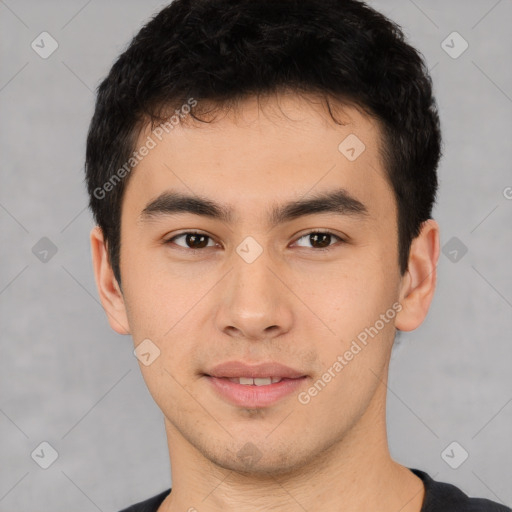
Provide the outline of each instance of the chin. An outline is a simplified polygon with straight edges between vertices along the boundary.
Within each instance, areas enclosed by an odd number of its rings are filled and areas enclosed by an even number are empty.
[[[207,459],[217,466],[243,475],[251,476],[252,478],[260,476],[266,479],[271,476],[283,476],[297,472],[303,466],[311,462],[315,457],[315,452],[297,451],[297,446],[289,445],[272,445],[268,440],[261,443],[254,439],[254,442],[248,441],[237,442],[235,446],[225,446],[220,449],[219,445],[212,449],[200,450]]]

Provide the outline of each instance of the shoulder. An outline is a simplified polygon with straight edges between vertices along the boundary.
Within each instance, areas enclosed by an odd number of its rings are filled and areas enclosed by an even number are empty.
[[[171,488],[150,498],[132,505],[120,511],[121,512],[157,512],[158,508],[171,491]]]
[[[512,512],[511,508],[493,501],[481,498],[471,498],[454,485],[433,480],[426,472],[415,469],[410,470],[423,481],[425,488],[425,496],[423,506],[421,512]]]

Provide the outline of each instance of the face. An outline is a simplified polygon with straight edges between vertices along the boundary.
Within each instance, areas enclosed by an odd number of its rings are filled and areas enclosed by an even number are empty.
[[[119,332],[130,332],[137,347],[144,342],[145,364],[139,364],[150,393],[163,412],[170,442],[193,447],[204,458],[222,467],[239,471],[282,473],[308,463],[382,413],[384,397],[376,392],[386,371],[397,322],[401,319],[405,331],[422,321],[430,296],[424,298],[420,309],[403,305],[415,279],[409,272],[404,278],[399,273],[396,204],[379,155],[379,127],[353,107],[343,107],[344,126],[335,124],[321,106],[295,96],[280,96],[261,107],[254,98],[210,123],[184,122],[156,138],[149,128],[139,136],[139,148],[151,137],[156,144],[134,169],[123,198],[120,254],[122,292],[105,306],[113,327]],[[261,377],[249,387],[226,377]],[[264,377],[284,377],[271,385]],[[99,276],[100,258],[95,263]],[[430,260],[437,258],[431,249]]]

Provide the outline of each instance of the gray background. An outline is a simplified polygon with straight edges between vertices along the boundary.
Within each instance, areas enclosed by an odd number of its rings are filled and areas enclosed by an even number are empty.
[[[93,277],[88,236],[92,226],[83,179],[84,144],[94,102],[94,90],[117,56],[146,19],[164,5],[155,1],[34,1],[0,0],[1,67],[0,71],[1,159],[2,185],[0,191],[1,252],[0,279],[1,342],[0,377],[0,511],[115,511],[170,487],[170,470],[162,416],[142,381],[130,338],[111,331],[98,300]],[[428,471],[436,479],[454,483],[468,493],[512,504],[512,382],[511,378],[512,278],[511,266],[512,158],[512,99],[511,34],[512,4],[511,0],[435,1],[393,0],[370,3],[401,25],[409,39],[425,56],[432,73],[441,114],[445,148],[440,170],[440,193],[434,216],[440,222],[442,246],[455,236],[469,250],[462,258],[459,246],[456,262],[450,245],[440,257],[438,290],[426,322],[413,333],[404,333],[394,353],[389,384],[389,436],[392,455],[403,464]],[[60,45],[48,59],[42,59],[30,46],[41,31],[48,31]],[[444,461],[440,453],[455,440],[470,454],[467,460],[455,470]],[[455,30],[469,43],[469,48],[455,60],[446,53],[440,43]],[[45,440],[58,451],[58,459],[47,469],[42,469],[30,455]],[[31,250],[42,237],[50,238],[58,253],[42,262]],[[456,447],[450,460],[457,462],[462,452]],[[454,40],[452,51],[460,49],[460,40]]]

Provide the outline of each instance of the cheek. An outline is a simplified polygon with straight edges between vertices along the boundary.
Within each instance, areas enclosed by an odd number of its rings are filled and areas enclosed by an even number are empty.
[[[361,260],[352,270],[332,272],[330,278],[322,282],[322,293],[317,290],[311,296],[311,303],[315,304],[314,308],[325,324],[318,322],[317,349],[324,373],[320,377],[320,389],[327,381],[330,391],[323,393],[321,401],[335,400],[342,396],[346,405],[364,403],[373,392],[379,380],[374,376],[381,374],[389,357],[395,333],[394,324],[396,313],[402,308],[396,301],[393,285],[382,269],[373,264],[366,267]],[[308,281],[302,283],[304,291],[308,289]]]
[[[332,403],[340,403],[340,408],[337,413],[340,421],[350,418],[354,418],[363,411],[377,388],[388,361],[395,333],[394,323],[397,312],[402,307],[396,301],[393,295],[385,286],[386,282],[382,277],[376,283],[376,277],[370,273],[364,273],[341,276],[336,284],[333,280],[323,294],[317,294],[316,301],[318,311],[322,311],[324,321],[335,334],[323,329],[327,336],[317,335],[317,349],[323,374],[317,375],[312,387],[308,391],[319,409],[332,407]]]
[[[296,294],[311,311],[308,315],[312,313],[317,317],[319,328],[332,338],[340,340],[354,337],[366,327],[373,325],[395,302],[397,294],[394,277],[384,270],[385,266],[380,264],[375,264],[376,259],[366,262],[362,259],[352,262],[344,261],[323,270],[314,272],[304,270],[294,278],[290,277],[294,282],[293,290]]]
[[[207,325],[202,319],[208,318],[208,295],[219,278],[211,273],[206,275],[181,267],[168,265],[164,268],[159,267],[157,261],[152,264],[146,259],[144,266],[133,258],[126,282],[125,299],[132,336],[136,346],[144,340],[149,339],[158,347],[160,354],[155,363],[155,368],[162,367],[158,371],[141,366],[142,371],[147,373],[147,378],[153,381],[160,379],[167,380],[173,378],[168,374],[177,375],[192,374],[196,369],[193,364],[198,353],[204,353],[207,348],[204,342]]]
[[[201,329],[195,321],[194,311],[202,297],[212,285],[199,279],[192,287],[185,280],[167,273],[158,272],[153,266],[153,269],[133,270],[131,280],[127,284],[126,301],[129,306],[129,321],[135,346],[148,339],[157,347],[155,350],[158,355],[150,365],[139,364],[142,375],[151,394],[158,405],[173,414],[184,414],[188,406],[186,401],[182,403],[183,386],[190,383],[191,377],[197,369],[195,365],[196,354],[204,350],[203,337],[197,335]],[[173,404],[181,404],[179,409]]]
[[[145,251],[139,250],[126,244],[122,256],[123,260],[123,286],[129,311],[129,319],[134,337],[154,337],[158,339],[170,334],[173,330],[194,306],[200,297],[207,290],[205,281],[199,278],[183,265],[170,265],[161,255],[161,250]]]

